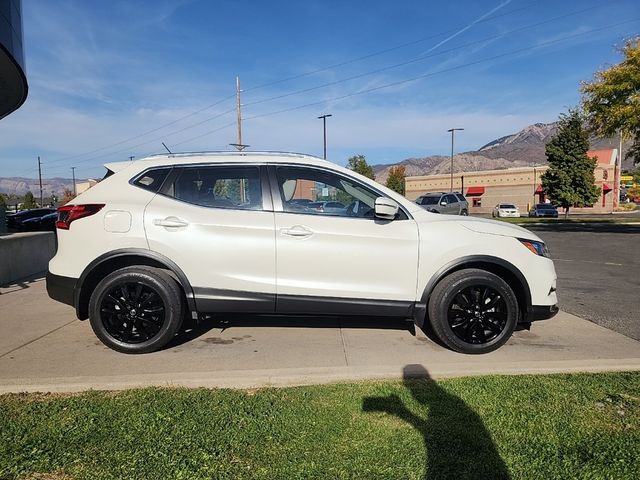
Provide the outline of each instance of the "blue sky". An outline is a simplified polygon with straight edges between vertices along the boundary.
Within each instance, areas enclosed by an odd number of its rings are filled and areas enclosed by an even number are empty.
[[[640,4],[635,0],[548,1],[544,0],[424,1],[304,1],[162,0],[146,1],[24,0],[23,15],[29,96],[23,108],[0,121],[0,176],[37,176],[36,156],[42,157],[44,177],[69,176],[73,165],[79,178],[102,176],[102,164],[163,151],[162,140],[174,151],[227,150],[235,140],[235,76],[240,75],[243,92],[243,140],[254,150],[286,150],[322,155],[322,122],[315,117],[328,112],[333,115],[327,122],[329,159],[342,165],[353,154],[364,154],[370,163],[393,163],[406,158],[449,153],[451,127],[465,127],[456,137],[456,151],[470,150],[536,122],[550,122],[579,101],[579,82],[591,79],[594,71],[621,59],[615,47],[640,30]]]

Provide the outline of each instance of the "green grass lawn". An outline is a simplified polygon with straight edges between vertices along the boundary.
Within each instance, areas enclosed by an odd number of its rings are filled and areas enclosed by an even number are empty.
[[[627,373],[532,376],[498,376],[431,381],[377,382],[248,391],[155,388],[117,392],[91,392],[69,396],[30,394],[0,396],[0,478],[93,479],[109,478],[160,479],[262,478],[267,479],[327,478],[426,479],[462,478],[599,479],[640,479],[640,373]]]

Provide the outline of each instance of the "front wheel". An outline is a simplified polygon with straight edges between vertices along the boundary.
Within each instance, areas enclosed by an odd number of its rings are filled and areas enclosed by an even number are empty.
[[[495,350],[507,342],[514,330],[518,320],[519,312],[517,299],[513,291],[503,279],[493,273],[478,269],[464,269],[450,274],[438,283],[431,295],[428,306],[429,321],[435,334],[447,346],[457,352],[471,354],[487,353]]]
[[[146,266],[132,266],[115,271],[105,277],[97,286],[91,296],[89,306],[90,322],[95,334],[106,346],[123,353],[148,353],[162,348],[174,337],[181,325],[185,309],[182,292],[176,281],[163,270]]]
[[[468,210],[464,209],[461,211],[461,215],[464,216],[468,216]]]

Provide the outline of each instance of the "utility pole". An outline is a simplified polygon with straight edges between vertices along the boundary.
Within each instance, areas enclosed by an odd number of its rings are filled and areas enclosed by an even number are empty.
[[[622,130],[620,130],[619,137],[619,145],[618,156],[616,160],[614,171],[614,199],[613,204],[614,210],[619,207],[620,193],[621,164],[622,158],[623,136]]]
[[[77,195],[76,190],[75,172],[76,167],[71,167],[72,171],[73,185],[73,189],[74,197]]]
[[[453,192],[453,166],[454,144],[454,135],[455,131],[461,131],[465,129],[463,128],[452,128],[447,130],[447,132],[451,132],[451,155],[450,176],[450,192]]]
[[[41,166],[40,156],[38,156],[38,162],[39,178],[40,198],[40,206],[42,209],[43,205],[43,187],[42,183]]]
[[[316,118],[324,120],[323,121],[323,157],[326,161],[327,156],[326,154],[327,150],[327,146],[326,125],[326,118],[330,117],[333,115],[331,114],[325,114],[318,117]]]
[[[242,127],[241,104],[241,97],[240,80],[238,75],[236,78],[236,98],[237,120],[237,143],[231,143],[230,145],[235,147],[238,151],[242,151],[249,146],[242,143]]]

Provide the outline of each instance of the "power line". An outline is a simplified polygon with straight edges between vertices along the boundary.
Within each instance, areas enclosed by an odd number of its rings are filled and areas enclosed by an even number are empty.
[[[464,27],[458,27],[443,31],[439,33],[401,44],[365,55],[314,70],[275,81],[262,84],[245,90],[246,91],[252,91],[288,81],[313,75],[325,71],[340,67],[410,46],[415,45],[446,34],[459,31],[460,29],[481,23],[489,22],[499,18],[505,17],[536,6],[540,2],[537,0],[528,5],[499,14],[491,15],[486,18],[481,18]],[[124,144],[160,130],[205,111],[221,103],[234,97],[236,95],[229,95],[203,108],[155,128],[146,131],[118,142],[100,147],[91,151],[51,160],[50,164],[55,164],[93,154],[117,146]]]
[[[638,20],[634,19],[623,22],[556,39],[552,41],[542,43],[472,62],[406,79],[332,98],[266,113],[247,117],[247,120],[269,116],[322,104],[331,101],[339,100],[410,82],[430,76],[447,72],[510,55],[556,43],[579,36],[599,31]],[[421,57],[373,71],[375,73],[386,69],[395,68],[400,65],[411,63],[454,50],[466,47],[472,44],[502,36],[563,18],[597,8],[603,4],[579,10],[530,25],[515,29],[497,36],[488,37],[484,39],[450,49],[444,52]],[[134,145],[122,150],[107,153],[82,160],[76,163],[84,163],[122,152],[163,139],[182,132],[232,112],[234,108],[157,138]],[[219,128],[177,143],[175,145],[183,144],[229,127],[226,125]],[[352,77],[324,85],[326,86],[371,74],[371,71]],[[249,103],[244,106],[253,105],[275,99],[275,98]],[[302,92],[301,91],[275,97],[280,98]],[[318,86],[303,90],[308,91],[323,87]],[[159,127],[148,132],[156,131],[164,127]],[[234,97],[229,95],[224,100]],[[170,123],[177,123],[179,119]],[[193,116],[191,114],[182,118]],[[125,143],[125,140],[117,144]],[[209,107],[205,107],[202,111]]]
[[[444,50],[438,52],[419,56],[412,59],[354,75],[341,79],[283,94],[270,97],[243,104],[244,108],[305,93],[350,81],[415,63],[459,50],[484,42],[501,38],[508,35],[544,25],[592,10],[607,5],[603,3],[598,5],[575,11],[521,27],[498,34],[479,39]]]
[[[396,81],[351,93],[301,105],[263,114],[259,114],[245,118],[245,121],[265,117],[327,103],[327,102],[341,100],[352,97],[412,82],[440,74],[461,69],[512,55],[562,42],[563,41],[590,34],[626,24],[640,21],[640,17],[629,20],[574,34],[562,37],[549,41],[526,47],[521,48],[475,61],[436,71],[401,80]]]
[[[480,64],[532,50],[542,48],[576,38],[623,25],[640,21],[640,17],[632,19],[561,37],[548,41],[513,50],[474,61],[404,79],[361,90],[347,94],[274,111],[246,117],[242,120],[247,121],[285,113],[314,106],[323,105],[330,101],[337,101],[352,97],[366,94],[430,77]],[[174,145],[183,144],[235,125],[235,122],[223,126],[217,129],[209,131],[195,137],[180,142]]]

